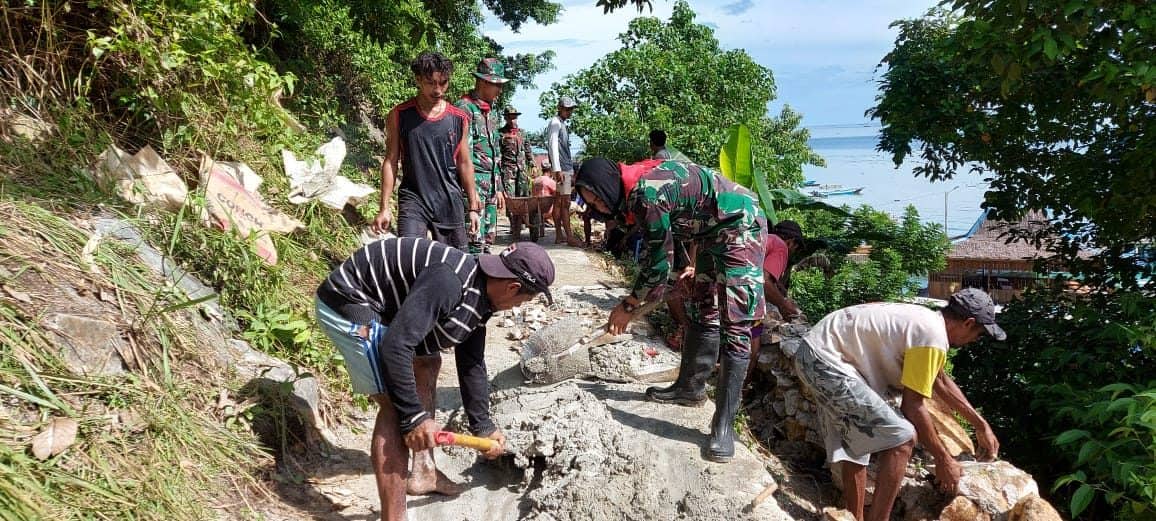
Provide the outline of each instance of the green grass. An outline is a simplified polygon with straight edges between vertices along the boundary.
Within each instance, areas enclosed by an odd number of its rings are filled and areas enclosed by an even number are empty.
[[[39,316],[54,309],[41,300],[52,294],[37,281],[64,281],[76,288],[101,287],[115,291],[124,318],[132,318],[161,298],[171,308],[172,295],[157,289],[158,283],[123,250],[104,242],[93,251],[91,261],[99,273],[91,273],[82,254],[88,235],[42,206],[4,198],[0,202],[5,221],[0,231],[0,264],[5,265],[4,286],[31,294],[31,303],[6,299],[0,306],[0,520],[49,519],[207,519],[221,516],[214,508],[241,502],[263,486],[257,476],[271,463],[251,432],[229,429],[212,413],[211,401],[224,379],[192,373],[198,369],[186,362],[191,346],[183,344],[181,327],[173,315],[163,312],[146,321],[126,320],[141,363],[138,371],[115,377],[84,377],[73,373],[54,356],[54,340],[36,324]],[[32,437],[60,415],[75,419],[80,425],[77,441],[62,453],[40,462],[27,450]]]

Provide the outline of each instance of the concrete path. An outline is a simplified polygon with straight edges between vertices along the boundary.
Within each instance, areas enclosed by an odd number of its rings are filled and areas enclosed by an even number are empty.
[[[742,510],[773,480],[766,470],[767,462],[740,444],[735,458],[729,465],[706,462],[701,454],[713,412],[713,402],[698,408],[656,404],[643,399],[646,385],[572,381],[557,385],[571,385],[597,398],[623,433],[613,449],[633,456],[651,477],[631,486],[647,488],[615,494],[600,490],[567,495],[567,502],[551,514],[530,513],[537,503],[528,496],[535,483],[524,483],[524,472],[503,459],[488,463],[469,450],[452,447],[437,450],[439,467],[451,478],[466,483],[467,492],[456,498],[438,496],[410,497],[408,503],[410,520],[487,521],[594,519],[609,515],[609,519],[791,519],[771,497],[749,513]],[[319,468],[307,469],[315,505],[321,505],[320,511],[311,509],[308,519],[357,520],[377,519],[380,513],[373,476],[368,466],[368,447],[373,418],[367,413],[358,432],[341,432],[342,448]],[[501,317],[490,321],[487,339],[487,363],[494,393],[509,394],[551,392],[548,388],[524,388],[519,368],[520,342],[507,340],[508,329],[501,327]],[[551,230],[541,243],[548,248],[557,268],[556,285],[588,286],[612,279],[597,254],[551,244]],[[445,358],[437,395],[439,423],[460,414],[461,401],[452,355]],[[647,508],[664,514],[646,515]],[[592,453],[604,449],[591,446]]]

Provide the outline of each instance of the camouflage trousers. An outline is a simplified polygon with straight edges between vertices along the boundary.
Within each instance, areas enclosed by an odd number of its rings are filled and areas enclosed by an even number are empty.
[[[719,331],[722,347],[733,353],[749,353],[752,327],[756,326],[765,316],[764,281],[762,263],[765,256],[766,231],[763,226],[744,230],[724,230],[717,236],[698,243],[698,253],[695,263],[695,277],[689,289],[690,317],[706,331]]]
[[[470,235],[469,246],[469,253],[482,253],[488,236],[496,230],[497,218],[496,194],[494,188],[492,173],[475,173],[475,187],[479,197],[483,204],[483,209],[479,216],[479,229],[477,235]],[[467,215],[467,229],[469,224]]]
[[[507,171],[503,173],[503,179],[506,196],[521,197],[526,197],[530,196],[531,184],[529,176],[526,171],[523,169],[516,171]]]

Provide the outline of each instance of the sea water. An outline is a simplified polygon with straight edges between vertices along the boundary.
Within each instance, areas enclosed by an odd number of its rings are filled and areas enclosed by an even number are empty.
[[[830,196],[823,200],[832,205],[849,205],[854,208],[865,204],[900,218],[908,204],[916,207],[922,221],[946,225],[948,235],[954,237],[965,234],[981,215],[980,204],[989,185],[979,176],[962,167],[951,180],[934,182],[914,174],[913,169],[921,160],[918,156],[918,149],[899,166],[895,166],[889,154],[875,150],[879,128],[871,125],[829,125],[811,127],[810,147],[826,160],[827,167],[804,166],[804,177],[824,185],[840,185],[844,188],[864,187],[861,194]],[[816,187],[802,187],[803,192],[809,192]]]

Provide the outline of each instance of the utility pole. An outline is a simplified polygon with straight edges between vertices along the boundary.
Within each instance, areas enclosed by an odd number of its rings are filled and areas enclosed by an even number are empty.
[[[945,235],[950,238],[950,235],[948,231],[948,195],[960,187],[961,186],[957,185],[944,193],[944,219],[943,226]]]

